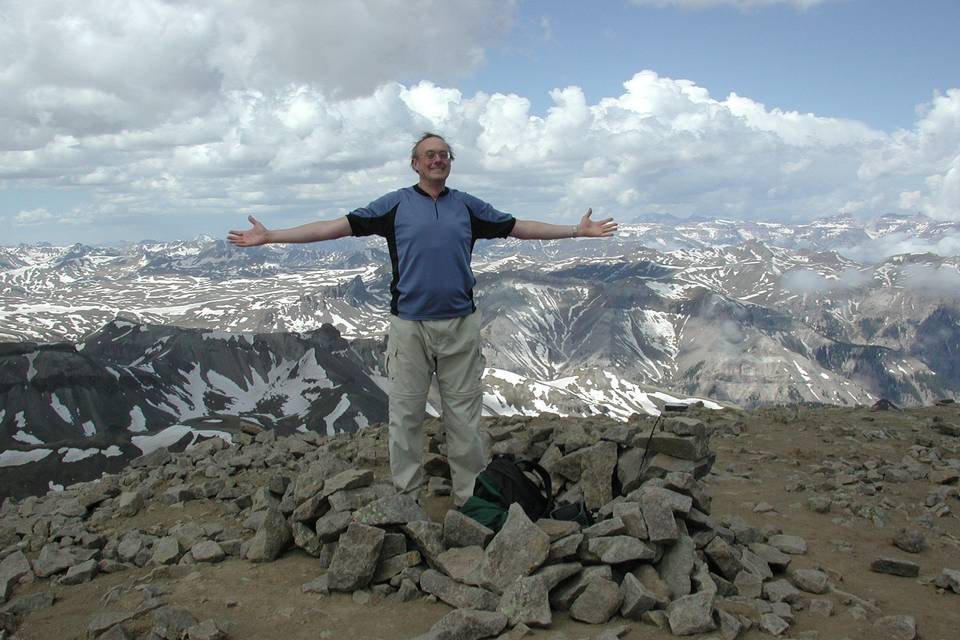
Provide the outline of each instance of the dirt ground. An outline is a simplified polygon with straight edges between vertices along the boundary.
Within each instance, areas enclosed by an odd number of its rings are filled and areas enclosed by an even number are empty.
[[[864,484],[851,481],[846,471],[856,467],[869,469],[899,463],[914,445],[938,445],[942,458],[960,458],[960,438],[949,438],[933,433],[928,424],[935,417],[960,425],[960,407],[950,407],[881,412],[859,409],[789,408],[742,413],[741,435],[713,438],[717,461],[706,481],[714,494],[712,516],[737,515],[756,527],[772,527],[807,540],[808,553],[794,556],[790,568],[819,568],[831,574],[836,588],[873,602],[884,615],[909,614],[916,618],[919,636],[926,640],[956,640],[960,635],[960,596],[929,584],[945,568],[960,569],[960,500],[948,498],[949,514],[927,516],[925,502],[933,486],[928,479]],[[410,638],[426,631],[452,608],[440,602],[355,601],[351,595],[302,593],[301,586],[322,574],[316,559],[294,550],[273,563],[257,564],[234,560],[214,565],[134,570],[100,576],[84,585],[66,586],[41,581],[18,589],[17,595],[50,588],[59,598],[54,606],[28,615],[15,636],[24,640],[86,637],[87,622],[94,611],[134,609],[150,593],[187,608],[200,620],[212,618],[234,639],[281,638],[285,640],[344,638],[351,640],[388,640]],[[881,640],[873,625],[878,613],[863,618],[837,593],[815,597],[833,600],[836,612],[828,618],[800,610],[786,637],[815,630],[821,640]],[[674,636],[651,625],[616,618],[602,627],[580,624],[559,612],[549,628],[532,630],[530,638],[593,638],[606,629],[628,624],[627,639],[666,639]],[[181,509],[156,504],[128,524],[139,527],[218,515],[218,505],[194,502]],[[905,578],[871,572],[870,563],[880,557],[902,558],[920,564],[920,578]],[[891,543],[896,529],[908,526],[922,530],[928,547],[919,554],[905,553]],[[850,501],[850,509],[837,505],[828,513],[817,513],[806,507],[807,498],[818,495],[838,497],[841,493]],[[432,518],[441,519],[448,503],[436,498],[427,508]],[[748,640],[769,636],[755,627],[739,636]],[[132,631],[149,629],[149,615],[128,626]],[[876,522],[854,514],[865,506],[879,516]]]

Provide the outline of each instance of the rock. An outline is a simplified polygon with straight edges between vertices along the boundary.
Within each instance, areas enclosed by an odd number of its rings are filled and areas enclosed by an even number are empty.
[[[904,577],[917,577],[919,574],[919,565],[914,562],[892,558],[878,558],[871,563],[871,570],[878,573],[882,573]]]
[[[326,497],[331,495],[339,491],[368,487],[372,484],[374,477],[373,471],[368,469],[348,469],[330,477],[323,485],[322,495]]]
[[[893,539],[893,544],[900,549],[910,553],[920,553],[925,547],[925,538],[922,532],[916,530],[900,528],[896,533]]]
[[[551,544],[548,554],[548,560],[563,560],[576,555],[584,539],[584,534],[577,533],[557,540]]]
[[[173,536],[167,536],[157,540],[153,546],[153,551],[151,559],[151,563],[163,565],[176,563],[179,559],[181,554],[181,550],[179,540]]]
[[[302,585],[300,590],[304,593],[318,593],[322,595],[329,595],[330,592],[328,578],[327,574],[322,576]]]
[[[333,511],[327,513],[316,521],[315,526],[316,536],[323,542],[334,542],[339,538],[349,525],[353,517],[351,512]]]
[[[669,584],[662,579],[656,569],[651,565],[642,564],[631,572],[642,584],[646,589],[656,597],[659,607],[664,607],[671,601],[672,593]]]
[[[630,536],[618,535],[619,536],[601,537],[585,541],[586,548],[591,559],[596,559],[607,564],[617,564],[639,560],[653,560],[657,554],[656,549],[645,543]]]
[[[186,640],[226,640],[227,634],[217,625],[215,621],[207,619],[189,628],[186,633]]]
[[[225,553],[220,545],[216,541],[210,540],[202,540],[193,545],[190,552],[194,560],[199,563],[214,563],[222,561],[225,557]]]
[[[135,617],[137,613],[105,612],[99,612],[88,618],[87,629],[88,637],[99,638],[104,637],[102,634],[122,623]]]
[[[352,591],[367,586],[372,579],[376,569],[381,547],[386,533],[381,529],[358,523],[352,523],[341,537],[328,570],[329,585],[331,590],[344,591]]]
[[[741,549],[741,560],[744,570],[753,573],[763,579],[767,579],[772,578],[773,574],[767,562],[754,553],[748,548]]]
[[[375,500],[356,511],[353,516],[353,521],[372,526],[382,526],[407,523],[413,521],[429,520],[427,516],[414,497],[407,494],[395,494]]]
[[[376,500],[396,494],[391,486],[381,484],[357,488],[341,490],[329,495],[327,498],[333,511],[355,511]]]
[[[708,592],[701,592],[676,598],[665,608],[671,632],[675,635],[690,635],[710,631],[716,628],[712,614],[714,595]]]
[[[639,579],[632,574],[627,573],[620,585],[622,601],[620,611],[623,617],[635,620],[640,620],[643,613],[656,607],[660,603],[657,595],[647,589]]]
[[[405,570],[419,565],[422,561],[422,555],[417,551],[411,551],[380,560],[376,571],[371,583],[380,583],[388,581]]]
[[[912,616],[906,615],[894,615],[882,617],[876,620],[874,624],[874,628],[878,634],[878,640],[914,640],[917,636],[916,621]]]
[[[579,480],[583,491],[583,498],[588,508],[593,509],[602,507],[613,499],[612,477],[617,463],[617,446],[614,442],[602,441],[579,451],[583,452],[580,459],[581,471]]]
[[[579,573],[582,569],[581,563],[562,563],[544,566],[532,575],[541,577],[544,581],[549,591],[565,580]]]
[[[505,590],[496,609],[508,617],[508,624],[512,626],[519,624],[542,626],[548,626],[553,621],[548,596],[548,589],[545,580],[539,576],[532,576],[519,578]]]
[[[91,558],[96,555],[96,551],[73,548],[61,548],[53,544],[45,544],[33,564],[33,571],[36,576],[43,578],[67,571],[72,566]]]
[[[948,568],[944,568],[940,576],[937,577],[936,582],[937,586],[944,589],[950,589],[955,593],[960,594],[960,571]]]
[[[811,599],[809,603],[809,609],[811,613],[823,617],[829,617],[833,615],[834,611],[834,604],[832,600],[822,599]]]
[[[484,550],[478,546],[452,548],[438,555],[437,562],[441,570],[446,574],[459,582],[476,585],[481,584],[481,568],[485,557]]]
[[[729,580],[735,580],[737,576],[743,571],[743,566],[740,560],[740,553],[737,548],[729,544],[720,537],[715,537],[707,546],[703,551],[711,563],[720,573],[720,574]]]
[[[500,634],[507,625],[508,621],[505,615],[498,612],[469,609],[464,608],[452,611],[439,620],[427,633],[414,640],[477,640]]]
[[[78,584],[92,580],[98,571],[98,561],[91,559],[73,566],[68,570],[66,574],[61,580],[61,584],[72,585]]]
[[[426,593],[434,595],[439,599],[456,608],[472,608],[490,611],[497,610],[499,599],[496,594],[480,587],[466,585],[458,582],[436,570],[428,569],[420,577],[420,588]]]
[[[808,593],[821,594],[827,593],[830,588],[828,575],[821,571],[813,569],[799,569],[794,572],[792,577],[793,583],[797,588]]]
[[[767,541],[768,544],[787,554],[796,555],[802,555],[807,553],[807,545],[805,540],[801,537],[783,534],[771,536]]]
[[[254,562],[273,561],[292,543],[292,533],[282,513],[278,509],[268,508],[264,519],[251,541],[246,554],[247,559]]]
[[[29,561],[24,553],[18,550],[10,554],[0,562],[0,603],[5,602],[12,591],[14,585],[18,582],[20,578],[26,575],[34,575]]]
[[[566,611],[583,592],[589,583],[598,580],[613,580],[613,573],[610,565],[596,565],[585,567],[576,575],[562,584],[550,590],[550,602],[553,610]]]
[[[792,603],[799,602],[802,598],[802,593],[788,581],[784,579],[781,579],[764,583],[762,592],[764,597],[771,602],[783,602]]]
[[[744,597],[758,599],[762,597],[762,592],[763,578],[760,577],[748,571],[744,570],[738,573],[734,580],[734,585],[737,589],[739,595]]]
[[[325,497],[318,493],[307,499],[298,505],[291,514],[291,520],[295,522],[312,522],[324,515],[329,511],[330,507],[329,501]]]
[[[604,624],[619,610],[622,600],[622,595],[618,586],[615,582],[602,578],[588,582],[583,591],[570,606],[570,618],[592,624]]]
[[[772,613],[765,613],[760,616],[759,628],[773,636],[779,636],[789,629],[789,623],[782,618]]]
[[[683,536],[675,544],[667,549],[657,566],[657,571],[662,580],[669,586],[673,599],[691,594],[691,583],[690,579],[696,560],[696,549],[692,539],[687,536]]]
[[[651,438],[649,448],[651,452],[664,454],[671,457],[694,462],[702,460],[710,454],[708,437],[691,437],[662,434],[658,434]]]
[[[448,548],[477,546],[484,548],[494,536],[494,531],[456,510],[450,508],[445,515],[443,526],[443,543]]]
[[[788,567],[792,560],[791,556],[770,545],[755,542],[748,545],[748,549],[766,562],[770,569],[776,572],[784,572]]]
[[[680,535],[671,507],[660,499],[654,494],[648,493],[641,496],[641,508],[649,540],[655,543],[664,543],[676,541]]]
[[[443,528],[442,524],[426,521],[416,521],[404,525],[400,528],[407,536],[416,550],[420,552],[427,564],[437,570],[441,570],[438,561],[439,555],[444,551],[443,538]]]
[[[500,593],[517,578],[528,575],[541,566],[548,556],[550,548],[549,536],[545,532],[530,521],[519,504],[514,503],[510,506],[507,519],[503,526],[486,548],[484,561],[481,571],[483,583],[491,587]]]
[[[197,620],[190,611],[182,607],[170,606],[163,606],[153,612],[152,616],[154,624],[152,629],[153,633],[165,640],[178,640],[186,634],[187,630],[197,624]]]

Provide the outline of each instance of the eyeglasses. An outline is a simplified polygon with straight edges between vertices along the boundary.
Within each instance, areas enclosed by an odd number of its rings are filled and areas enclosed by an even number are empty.
[[[449,151],[445,150],[427,150],[420,155],[430,160],[438,159],[446,161],[452,161],[455,159],[453,154]]]

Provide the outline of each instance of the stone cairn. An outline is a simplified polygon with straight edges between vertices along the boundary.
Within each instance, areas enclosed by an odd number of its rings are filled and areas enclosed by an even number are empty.
[[[387,435],[384,426],[330,437],[303,432],[287,437],[252,428],[234,435],[232,445],[216,437],[180,454],[161,449],[133,461],[126,471],[41,497],[4,501],[0,514],[0,640],[10,638],[25,613],[54,604],[53,590],[15,596],[18,585],[42,579],[71,585],[93,580],[98,575],[141,567],[164,573],[231,558],[266,563],[295,548],[315,558],[319,577],[301,588],[306,592],[348,592],[358,601],[437,599],[454,607],[424,638],[517,638],[533,627],[549,627],[557,610],[585,623],[604,624],[618,616],[624,623],[597,635],[612,640],[637,624],[653,624],[678,636],[706,633],[729,640],[756,625],[774,636],[786,633],[799,610],[833,604],[810,598],[833,589],[829,575],[817,570],[789,570],[792,555],[806,553],[805,541],[772,528],[752,528],[739,518],[711,516],[711,496],[704,480],[714,461],[709,445],[711,435],[737,433],[737,412],[693,410],[689,416],[666,417],[650,439],[654,420],[637,416],[625,424],[602,418],[562,419],[551,414],[484,421],[491,453],[508,452],[538,461],[550,472],[560,500],[582,500],[598,514],[597,523],[585,529],[570,521],[530,520],[516,504],[498,534],[451,509],[440,522],[430,520],[415,498],[395,493],[387,477]],[[88,638],[227,639],[228,633],[214,620],[199,621],[187,610],[165,604],[162,595],[145,588],[142,603],[134,609],[96,611],[88,621]],[[128,519],[159,504],[174,505],[198,500],[217,503],[222,516],[142,529],[123,525]],[[427,493],[448,496],[450,488],[438,421],[428,422]],[[943,577],[945,587],[960,593],[960,573],[953,571]],[[147,618],[153,626],[137,637],[129,629],[142,629]]]

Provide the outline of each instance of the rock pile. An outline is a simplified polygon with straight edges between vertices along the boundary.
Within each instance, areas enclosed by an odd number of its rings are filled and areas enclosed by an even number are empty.
[[[296,547],[315,559],[320,577],[302,586],[305,592],[351,592],[357,601],[437,599],[455,608],[426,635],[431,638],[519,637],[526,628],[549,627],[558,610],[585,623],[600,624],[619,616],[626,624],[652,624],[681,636],[706,632],[730,640],[753,626],[775,636],[785,634],[803,609],[829,616],[833,601],[817,597],[834,589],[830,574],[814,569],[791,570],[791,557],[807,552],[805,540],[770,527],[755,529],[737,517],[712,515],[710,491],[704,480],[712,465],[711,436],[738,433],[736,412],[696,412],[695,417],[665,417],[651,436],[654,420],[637,418],[626,424],[600,418],[563,419],[553,416],[499,418],[485,423],[490,449],[535,459],[548,470],[561,499],[584,500],[599,516],[591,527],[551,520],[532,522],[516,504],[497,534],[454,510],[439,521],[432,521],[414,497],[396,494],[386,476],[386,428],[368,428],[357,434],[322,438],[309,433],[279,438],[271,431],[235,434],[231,444],[215,437],[182,454],[160,449],[135,461],[126,471],[39,498],[3,502],[0,515],[0,633],[13,633],[24,613],[54,603],[50,590],[17,596],[18,585],[40,579],[73,585],[137,566],[161,571],[192,571],[199,565],[233,559],[267,563]],[[105,609],[92,615],[87,631],[92,638],[225,638],[228,631],[212,620],[201,621],[148,590],[139,604],[125,611]],[[216,506],[216,516],[204,521],[185,520],[170,526],[126,526],[155,503],[181,504],[197,501]],[[434,421],[428,425],[430,491],[449,494],[443,437]],[[945,589],[959,590],[959,572],[948,569],[938,579]],[[901,575],[911,567],[878,561],[878,568]],[[904,533],[903,544],[918,544]]]

